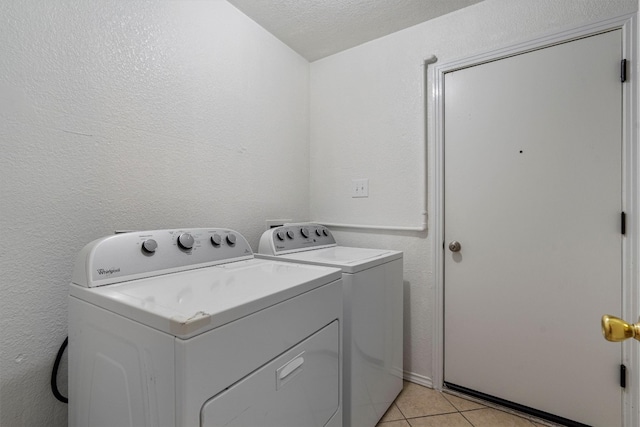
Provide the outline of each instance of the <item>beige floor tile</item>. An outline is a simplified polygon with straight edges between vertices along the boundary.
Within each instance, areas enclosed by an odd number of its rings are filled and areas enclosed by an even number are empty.
[[[455,408],[448,400],[444,398],[440,392],[409,382],[405,382],[403,390],[397,398],[395,403],[406,418],[411,418],[457,412]]]
[[[376,427],[411,427],[409,423],[406,420],[402,419],[404,420],[400,420],[385,422],[378,423]]]
[[[417,418],[413,418],[408,420],[411,427],[473,427],[460,413],[453,413],[451,414],[439,415]]]
[[[467,420],[469,420],[474,427],[533,427],[533,423],[532,423],[526,419],[504,412],[490,408],[464,412],[463,415]]]
[[[382,417],[379,422],[385,422],[404,419],[404,417],[396,405],[393,403]]]
[[[447,393],[443,393],[443,396],[459,411],[465,411],[479,409],[484,408],[487,406]]]

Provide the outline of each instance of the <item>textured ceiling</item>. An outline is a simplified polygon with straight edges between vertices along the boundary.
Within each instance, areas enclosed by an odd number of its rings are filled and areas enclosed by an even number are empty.
[[[349,48],[482,1],[483,0],[227,0],[232,4],[308,60],[313,61]]]

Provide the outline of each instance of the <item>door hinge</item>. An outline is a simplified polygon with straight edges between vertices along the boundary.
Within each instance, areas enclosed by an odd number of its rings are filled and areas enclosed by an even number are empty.
[[[621,212],[621,234],[624,235],[626,234],[626,214],[625,212]]]
[[[626,59],[622,59],[620,65],[620,78],[621,82],[625,82],[627,79],[627,61]]]
[[[621,364],[620,367],[620,387],[622,388],[626,388],[626,366],[623,364]]]

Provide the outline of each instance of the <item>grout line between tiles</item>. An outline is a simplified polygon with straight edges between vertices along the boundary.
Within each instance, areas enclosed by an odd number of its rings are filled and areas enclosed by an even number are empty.
[[[461,411],[456,410],[455,411],[438,413],[436,414],[431,414],[418,416],[410,417],[406,417],[404,418],[408,420],[411,419],[424,418],[433,417],[441,415],[446,415],[458,413]]]
[[[462,412],[459,412],[464,419],[473,427],[475,427],[475,426],[472,422],[472,421],[467,418]],[[478,410],[483,408],[478,408],[480,409],[475,409]],[[465,412],[469,412],[471,411],[467,411]]]
[[[398,410],[405,420],[407,420],[407,417],[406,416],[402,411],[398,405],[394,402],[393,405],[395,405]]]

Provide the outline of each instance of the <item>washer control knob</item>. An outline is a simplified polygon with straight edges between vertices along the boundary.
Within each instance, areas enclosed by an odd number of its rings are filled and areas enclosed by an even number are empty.
[[[315,232],[316,236],[321,237],[322,235],[322,231],[320,229],[316,229]]]
[[[329,237],[327,236],[329,235],[326,229],[323,229],[322,232],[325,237]]]
[[[276,234],[277,239],[281,241],[283,241],[285,238],[285,233],[282,231],[278,231]]]
[[[290,231],[286,231],[286,234],[289,239],[293,239],[294,238],[294,234],[293,232],[289,230]]]
[[[309,230],[306,228],[301,228],[300,231],[302,235],[304,238],[308,238],[309,236]]]
[[[191,234],[187,233],[183,233],[178,236],[177,242],[179,247],[185,250],[191,250],[194,244],[194,239]]]
[[[226,240],[229,245],[235,245],[236,241],[236,236],[233,234],[229,234],[226,236]]]
[[[221,244],[222,240],[221,236],[218,234],[213,234],[215,235],[211,236],[211,242],[214,246],[218,246]]]
[[[142,244],[142,251],[148,254],[151,254],[155,252],[157,248],[157,242],[153,239],[146,239]]]

